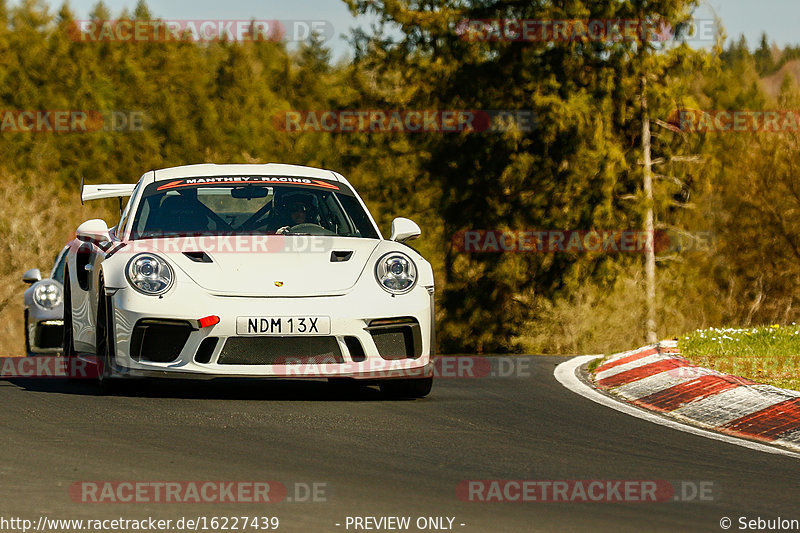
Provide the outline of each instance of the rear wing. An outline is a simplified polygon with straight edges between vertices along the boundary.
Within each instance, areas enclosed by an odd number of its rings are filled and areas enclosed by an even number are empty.
[[[123,197],[131,196],[136,184],[108,184],[86,185],[82,178],[81,185],[81,201],[82,205],[86,201],[107,198],[112,198],[116,197],[120,199],[120,204]]]

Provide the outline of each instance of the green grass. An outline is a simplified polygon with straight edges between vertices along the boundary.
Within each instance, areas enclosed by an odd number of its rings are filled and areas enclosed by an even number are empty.
[[[597,358],[592,360],[587,367],[587,372],[591,374],[593,374],[595,370],[605,359],[605,357],[599,356]]]
[[[787,326],[776,325],[746,328],[713,328],[695,331],[679,338],[679,346],[681,355],[697,365],[748,378],[758,382],[800,391],[800,326],[794,324]]]

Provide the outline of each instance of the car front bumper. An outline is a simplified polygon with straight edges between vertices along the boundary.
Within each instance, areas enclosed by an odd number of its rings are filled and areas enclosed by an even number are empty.
[[[260,298],[212,295],[189,283],[176,287],[162,298],[143,295],[130,288],[117,290],[113,293],[115,350],[113,374],[119,376],[166,377],[204,379],[223,377],[298,378],[324,378],[337,377],[364,380],[429,377],[433,375],[433,288],[418,286],[406,295],[393,296],[376,287],[357,288],[345,295],[296,298]],[[236,318],[249,316],[279,317],[324,316],[331,318],[329,335],[283,336],[241,336],[236,331]],[[218,324],[199,328],[198,319],[212,315],[220,318]]]
[[[30,314],[28,318],[28,335],[30,352],[34,354],[56,354],[62,352],[63,323],[63,311],[59,310],[53,311],[40,311]]]

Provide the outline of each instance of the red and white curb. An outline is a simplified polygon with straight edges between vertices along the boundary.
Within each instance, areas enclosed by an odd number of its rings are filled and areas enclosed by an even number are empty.
[[[596,368],[592,377],[595,386],[619,396],[632,404],[667,415],[678,420],[698,425],[726,434],[780,445],[800,452],[800,392],[757,383],[750,380],[693,365],[679,355],[676,341],[663,341],[656,344],[613,355]]]

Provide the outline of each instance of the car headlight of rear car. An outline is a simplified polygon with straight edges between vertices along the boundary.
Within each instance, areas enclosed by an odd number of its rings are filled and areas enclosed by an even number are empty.
[[[411,290],[417,282],[417,270],[413,261],[405,254],[398,252],[392,252],[382,256],[378,261],[375,268],[375,273],[377,281],[384,290],[393,294],[402,294]]]
[[[142,293],[148,295],[159,295],[165,293],[172,285],[174,281],[174,274],[172,269],[166,261],[154,254],[142,253],[131,258],[126,267],[126,277],[133,288]]]
[[[36,305],[44,309],[49,310],[53,309],[62,303],[63,299],[63,293],[61,288],[56,282],[45,282],[37,285],[34,290],[33,295],[33,299]]]

